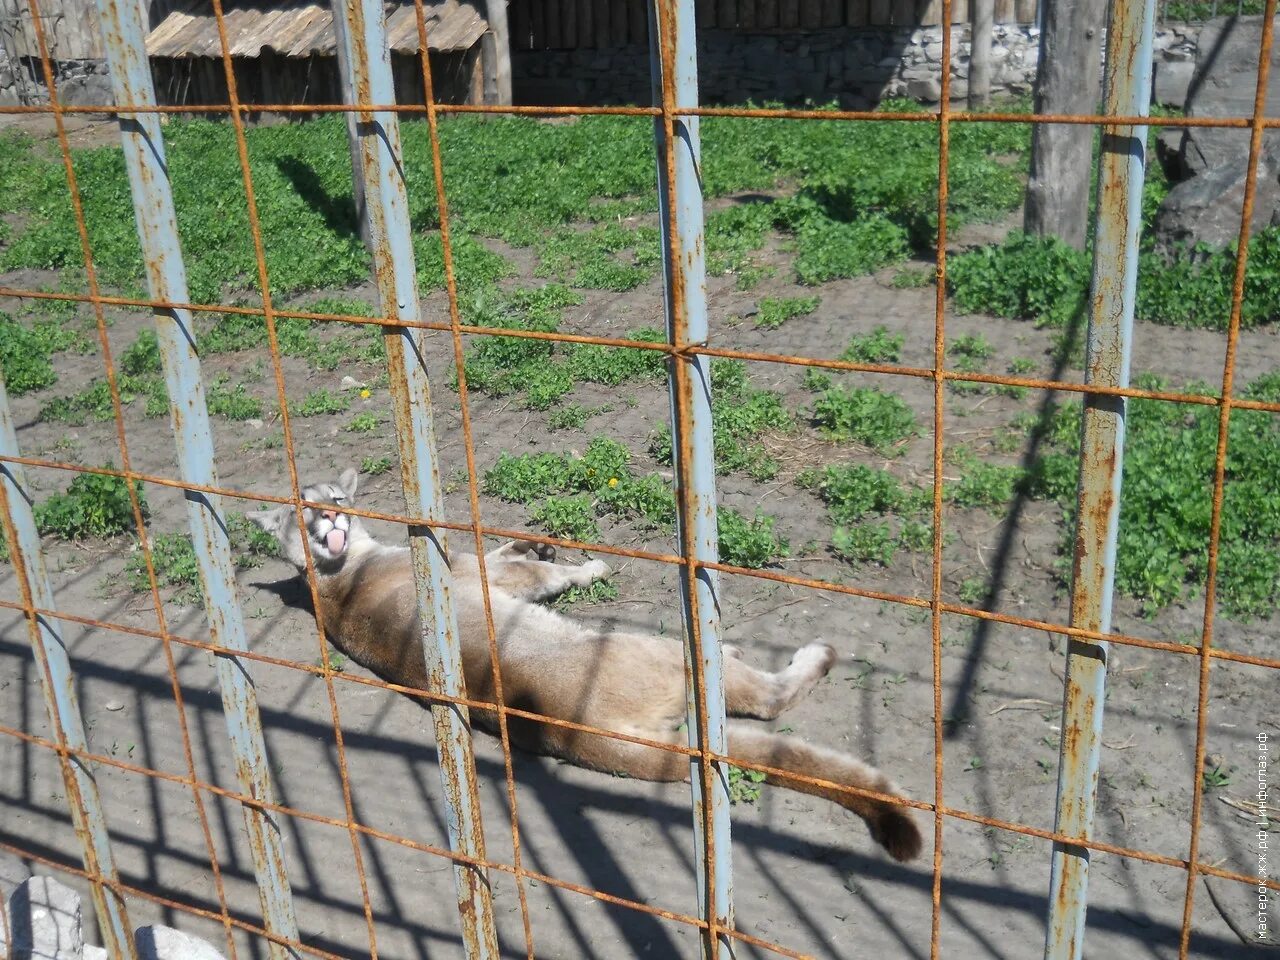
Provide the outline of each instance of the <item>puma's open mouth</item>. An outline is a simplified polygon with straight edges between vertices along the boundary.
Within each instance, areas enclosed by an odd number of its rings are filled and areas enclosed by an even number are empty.
[[[345,518],[341,517],[335,522],[329,521],[314,533],[314,537],[318,554],[329,559],[335,559],[344,555],[348,545],[348,529],[344,522]],[[323,529],[325,525],[329,526],[327,530]]]

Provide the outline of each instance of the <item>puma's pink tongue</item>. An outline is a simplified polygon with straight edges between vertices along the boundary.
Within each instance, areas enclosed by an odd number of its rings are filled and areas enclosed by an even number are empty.
[[[345,546],[346,536],[346,532],[340,528],[334,527],[326,536],[326,545],[330,553],[334,555],[340,554],[343,550]]]

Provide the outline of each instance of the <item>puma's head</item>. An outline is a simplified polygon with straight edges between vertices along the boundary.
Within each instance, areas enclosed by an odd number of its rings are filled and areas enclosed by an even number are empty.
[[[306,540],[317,571],[321,573],[333,573],[341,569],[353,538],[362,539],[366,536],[358,519],[332,509],[304,507],[303,513],[307,534]],[[302,571],[306,570],[306,557],[299,533],[294,506],[284,506],[247,513],[247,518],[275,537],[281,546],[283,556]],[[336,484],[326,483],[305,487],[301,492],[303,500],[345,508],[353,505],[357,486],[357,471],[348,468]]]

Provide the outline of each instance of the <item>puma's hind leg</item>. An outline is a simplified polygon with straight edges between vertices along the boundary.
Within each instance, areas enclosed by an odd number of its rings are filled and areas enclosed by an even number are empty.
[[[759,670],[740,660],[731,653],[724,661],[726,708],[728,715],[767,720],[774,719],[808,693],[817,682],[829,672],[836,659],[835,649],[824,643],[811,643],[797,650],[788,667],[775,673]]]

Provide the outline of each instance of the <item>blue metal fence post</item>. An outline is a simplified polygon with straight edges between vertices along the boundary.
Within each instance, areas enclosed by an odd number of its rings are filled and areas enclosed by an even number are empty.
[[[119,124],[151,299],[166,303],[190,302],[158,113],[121,114]],[[162,359],[179,462],[183,480],[198,486],[217,486],[212,439],[191,312],[175,308],[159,308],[153,316]],[[214,643],[234,651],[248,650],[243,616],[236,594],[234,570],[223,505],[219,496],[187,491],[188,521],[198,562],[205,607]],[[217,668],[226,720],[241,789],[256,800],[275,803],[256,695],[247,664],[229,653],[217,656]],[[157,103],[145,48],[142,5],[134,0],[97,0],[116,103],[149,106]],[[297,941],[298,933],[278,822],[273,814],[258,808],[244,807],[244,817],[253,857],[265,930],[281,939]],[[274,960],[296,956],[294,949],[273,941],[268,949]]]
[[[384,333],[407,512],[427,522],[409,529],[426,666],[432,690],[456,697],[466,697],[460,641],[452,598],[445,535],[427,524],[443,520],[444,515],[429,384],[424,359],[424,334],[420,328],[387,326]],[[421,321],[398,117],[394,112],[360,110],[357,123],[369,230],[381,316],[408,323]],[[451,850],[477,860],[486,859],[468,711],[458,704],[432,705]],[[337,35],[346,43],[351,86],[349,104],[389,104],[396,101],[381,0],[333,0],[334,18],[344,22]],[[497,960],[498,948],[488,876],[483,868],[455,860],[454,877],[467,957]]]
[[[1123,387],[1128,385],[1136,288],[1147,127],[1111,124],[1103,126],[1086,369],[1086,383]],[[1084,401],[1076,541],[1072,582],[1071,626],[1102,633],[1109,632],[1118,534],[1126,403],[1123,397],[1086,394]],[[1056,831],[1086,840],[1091,836],[1097,784],[1109,643],[1071,639],[1068,646],[1064,690],[1064,714],[1059,768]],[[1149,110],[1152,63],[1154,0],[1113,4],[1107,38],[1104,113],[1113,116],[1146,116]],[[1087,847],[1055,842],[1052,855],[1050,901],[1045,951],[1046,960],[1077,960],[1082,957],[1090,860]]]
[[[34,612],[57,609],[49,582],[33,511],[33,495],[22,464],[6,461],[0,465],[0,497],[8,515],[6,526],[13,565],[26,609],[33,653],[37,661],[49,720],[59,746],[68,751],[88,751],[88,745],[76,692],[75,680],[58,621]],[[62,755],[71,818],[83,848],[83,863],[91,878],[91,891],[105,947],[113,957],[136,957],[125,900],[103,882],[118,880],[104,812],[92,769],[84,758],[68,752]],[[0,456],[21,456],[4,382],[0,377]]]
[[[681,108],[698,107],[695,7],[693,0],[653,0],[650,32],[651,68],[655,97],[664,109],[655,124],[668,341],[678,348],[706,344],[708,338],[699,123],[697,116],[677,115]],[[669,380],[673,441],[678,489],[678,536],[685,561],[718,562],[718,534],[711,401],[710,358],[696,354],[676,354],[671,361]],[[703,567],[692,577],[682,570],[681,589],[685,632],[687,725],[690,746],[724,755],[727,748],[717,572]],[[708,775],[699,756],[690,758],[700,915],[710,923],[703,956],[719,956],[721,939],[716,929],[733,927],[730,821],[727,766],[713,761]]]

